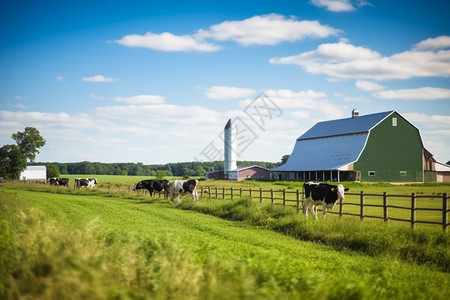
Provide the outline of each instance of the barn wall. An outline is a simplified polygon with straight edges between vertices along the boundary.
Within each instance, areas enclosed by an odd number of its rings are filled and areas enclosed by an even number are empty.
[[[397,113],[393,113],[374,128],[371,131],[366,146],[359,159],[354,165],[356,170],[361,171],[361,181],[372,182],[424,182],[423,161],[423,148],[419,132],[416,128]],[[397,125],[393,126],[393,118],[397,118]]]
[[[238,172],[238,180],[253,179],[270,179],[270,172],[271,171],[256,167],[252,167],[252,168],[245,169]]]

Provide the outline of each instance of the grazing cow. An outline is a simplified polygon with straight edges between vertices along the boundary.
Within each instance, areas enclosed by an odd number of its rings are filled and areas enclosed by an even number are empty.
[[[180,202],[180,195],[183,194],[189,193],[191,194],[194,201],[197,202],[198,200],[198,195],[197,190],[198,180],[177,180],[169,182],[168,189],[171,201],[173,202],[176,196],[178,202]]]
[[[69,184],[69,179],[67,178],[49,178],[48,183],[49,181],[50,185],[54,185],[67,186],[68,188]]]
[[[139,189],[146,189],[149,191],[151,198],[154,190],[155,191],[160,192],[164,190],[164,197],[167,198],[168,196],[168,186],[169,182],[166,180],[143,180],[137,183],[136,183],[133,189],[133,191],[135,191]]]
[[[49,184],[52,185],[56,185],[60,184],[58,182],[58,178],[49,178],[48,181]]]
[[[76,178],[74,184],[76,189],[77,188],[90,188],[92,189],[98,182],[96,178]]]
[[[348,188],[344,188],[342,184],[337,185],[333,185],[322,183],[306,182],[303,186],[305,192],[305,196],[304,211],[307,219],[308,217],[308,209],[313,213],[316,219],[318,219],[317,214],[317,206],[322,204],[323,216],[325,219],[326,213],[326,208],[333,209],[338,199],[343,200],[345,199],[344,192],[349,190]]]
[[[58,178],[58,185],[63,186],[67,186],[68,188],[69,184],[69,178]]]

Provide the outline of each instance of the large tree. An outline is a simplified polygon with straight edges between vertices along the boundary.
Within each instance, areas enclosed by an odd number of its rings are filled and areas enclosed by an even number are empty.
[[[27,164],[26,158],[21,152],[20,148],[16,145],[5,145],[0,148],[0,176],[9,179],[18,179],[22,171],[26,168]]]
[[[39,153],[38,149],[44,146],[46,142],[41,136],[39,131],[35,128],[31,127],[26,127],[24,132],[19,132],[12,134],[12,138],[15,140],[23,155],[32,162],[33,162],[37,153]]]
[[[5,145],[0,148],[0,176],[9,179],[18,179],[21,172],[25,170],[27,165],[27,159],[34,161],[36,154],[39,153],[38,149],[45,145],[46,141],[41,137],[39,132],[36,128],[30,127],[26,127],[24,132],[19,132],[12,134],[12,138],[16,141],[17,145]]]

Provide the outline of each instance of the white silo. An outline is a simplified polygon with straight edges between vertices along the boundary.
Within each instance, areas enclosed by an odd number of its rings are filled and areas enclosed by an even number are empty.
[[[229,171],[237,169],[236,154],[236,128],[233,124],[232,120],[230,118],[224,129],[224,178],[229,180]]]

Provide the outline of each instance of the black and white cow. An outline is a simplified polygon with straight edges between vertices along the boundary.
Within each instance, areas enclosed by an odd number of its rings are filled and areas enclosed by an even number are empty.
[[[69,179],[67,178],[49,178],[48,183],[49,181],[50,185],[54,185],[67,186],[68,188],[69,184]]]
[[[97,185],[98,183],[97,179],[95,178],[76,178],[74,184],[75,188],[91,188],[91,189]]]
[[[133,191],[135,191],[141,189],[147,189],[149,192],[151,197],[153,195],[153,191],[160,192],[164,190],[164,197],[167,198],[168,196],[168,186],[169,182],[166,180],[143,180],[137,183],[136,183],[133,189]]]
[[[323,212],[324,219],[326,215],[326,209],[333,209],[338,199],[342,200],[346,199],[344,193],[350,189],[344,188],[342,184],[336,185],[332,185],[324,183],[305,182],[303,187],[305,194],[304,213],[305,211],[306,218],[308,218],[308,209],[313,213],[316,219],[318,219],[317,214],[317,206],[321,204]]]
[[[60,184],[58,182],[58,178],[49,178],[48,181],[49,184],[52,185],[56,185]]]
[[[187,194],[185,193],[189,193],[192,195],[192,199],[196,202],[198,201],[198,194],[197,190],[198,180],[176,180],[174,181],[170,181],[168,186],[168,190],[172,203],[177,197],[177,201],[180,202],[180,195]]]

